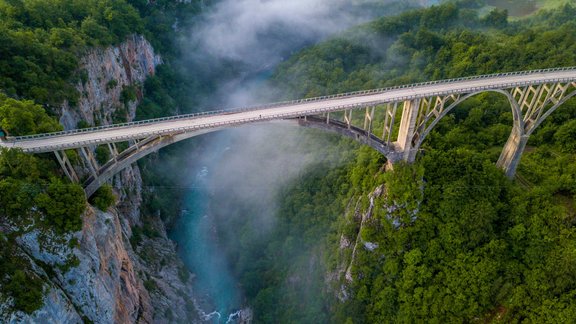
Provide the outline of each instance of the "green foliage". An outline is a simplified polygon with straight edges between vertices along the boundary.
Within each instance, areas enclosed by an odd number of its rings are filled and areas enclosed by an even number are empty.
[[[118,85],[118,81],[114,79],[111,79],[106,85],[107,90],[113,89],[114,88]]]
[[[96,148],[95,153],[96,161],[101,165],[103,165],[110,160],[111,156],[110,150],[109,149],[107,145],[100,145]]]
[[[106,211],[110,206],[114,205],[116,198],[114,194],[113,190],[111,186],[106,184],[100,187],[96,192],[90,199],[90,203],[92,204],[102,211]]]
[[[85,120],[80,120],[77,124],[76,128],[77,127],[79,129],[89,128],[91,127],[90,123],[89,123]]]
[[[196,85],[186,76],[178,72],[169,64],[165,64],[158,67],[156,75],[146,79],[143,91],[143,98],[136,112],[136,119],[141,120],[167,116],[172,115],[178,112],[185,112],[196,111],[195,100],[193,99],[194,93],[200,93],[205,90]]]
[[[61,130],[62,128],[56,120],[48,116],[43,108],[32,101],[28,100],[23,101],[10,98],[0,92],[0,127],[6,131],[12,136],[25,135],[57,131]]]
[[[86,200],[84,191],[80,185],[76,184],[67,184],[56,178],[52,178],[45,191],[37,195],[35,198],[36,205],[43,210],[46,216],[46,220],[56,231],[61,233],[69,231],[77,231],[81,229],[82,222],[81,215],[84,211],[86,207]]]
[[[377,253],[361,251],[357,263],[354,301],[348,303],[360,302],[366,312],[366,322],[409,322],[419,319],[436,322],[470,321],[489,317],[497,311],[508,320],[529,317],[539,322],[548,319],[557,321],[570,314],[573,304],[570,298],[575,280],[566,273],[576,259],[565,254],[575,232],[571,224],[565,222],[563,209],[551,203],[550,193],[541,190],[530,192],[522,191],[511,184],[495,166],[479,153],[459,149],[450,151],[436,151],[428,153],[417,165],[399,167],[385,179],[389,197],[387,204],[395,203],[410,211],[413,207],[405,201],[418,204],[417,220],[399,227],[371,224],[379,232],[369,238],[380,246]],[[423,171],[424,184],[422,197],[414,193],[420,191],[410,186],[418,183],[418,174]],[[391,221],[389,209],[376,210],[376,216],[384,223]],[[539,306],[543,304],[563,309],[560,315]],[[381,254],[387,257],[382,264],[377,260]],[[543,242],[543,235],[551,239]],[[542,288],[543,281],[549,288]],[[401,197],[407,197],[402,203]]]
[[[144,285],[145,289],[149,292],[153,292],[158,290],[159,289],[155,281],[151,279],[144,281]]]
[[[126,103],[125,105],[116,108],[112,115],[112,122],[115,124],[123,123],[127,122],[128,118],[128,111]]]
[[[23,181],[10,178],[0,180],[0,200],[2,213],[10,218],[16,219],[24,216],[29,215],[31,207],[33,206],[33,197],[39,192],[38,188]]]
[[[31,271],[29,263],[17,252],[17,248],[15,243],[1,236],[0,253],[0,288],[4,294],[13,298],[14,302],[14,308],[29,314],[43,306],[43,282],[38,276]]]
[[[4,288],[7,293],[14,297],[16,308],[27,313],[31,313],[40,308],[43,304],[42,295],[41,282],[35,275],[32,280],[23,270],[16,270],[12,276],[11,280]]]
[[[576,120],[571,120],[573,121],[568,122],[560,127],[556,132],[554,138],[562,151],[569,153],[576,153]]]
[[[124,86],[121,92],[120,99],[126,106],[130,101],[136,101],[138,98],[138,88],[135,86]]]
[[[374,323],[419,322],[563,322],[572,317],[576,308],[576,279],[570,274],[576,259],[574,254],[576,177],[574,134],[576,111],[574,101],[569,101],[547,119],[534,134],[519,169],[523,185],[509,181],[494,164],[511,129],[511,113],[506,98],[497,94],[484,94],[469,99],[457,107],[431,131],[414,166],[395,165],[395,171],[382,177],[379,171],[383,162],[366,150],[358,150],[356,165],[350,165],[348,194],[337,199],[349,206],[353,202],[364,212],[369,205],[368,194],[385,181],[385,196],[375,198],[372,219],[361,226],[351,215],[338,225],[346,237],[353,238],[359,233],[363,240],[378,244],[374,251],[358,248],[351,268],[354,281],[350,286],[352,297],[345,303],[333,302],[327,295],[324,307],[330,310],[330,322],[356,321]],[[304,50],[284,63],[274,75],[274,83],[291,90],[286,92],[289,97],[311,96],[428,80],[526,69],[576,65],[573,6],[539,14],[527,20],[507,22],[507,12],[495,10],[482,17],[470,6],[448,4],[405,13],[397,17],[383,18],[331,40]],[[327,252],[328,269],[336,270],[350,262],[350,254],[339,251]],[[292,207],[291,223],[312,217],[311,205]],[[267,309],[262,300],[279,292],[256,285],[261,294],[255,309]],[[274,275],[288,280],[287,266],[276,271]],[[263,318],[277,318],[279,311],[270,309]],[[329,186],[343,186],[342,180],[333,179]],[[291,201],[292,195],[285,195],[286,201]]]
[[[0,88],[10,96],[17,96],[32,99],[54,108],[67,99],[73,106],[77,101],[78,94],[71,82],[75,78],[83,79],[81,74],[75,77],[74,73],[78,65],[78,56],[89,46],[105,46],[121,42],[131,33],[144,33],[143,22],[137,10],[125,1],[94,0],[80,1],[57,0],[43,1],[15,1],[1,0],[0,5],[0,76]]]
[[[495,9],[482,19],[482,21],[485,25],[496,28],[501,29],[506,27],[508,23],[508,14],[507,10]]]
[[[64,264],[58,264],[57,266],[63,274],[67,272],[72,268],[78,267],[80,265],[80,261],[78,257],[76,255],[72,255],[72,256],[68,258]]]
[[[274,83],[284,88],[288,87],[294,91],[290,93],[292,97],[303,97],[389,86],[398,84],[491,73],[573,65],[576,60],[576,39],[573,32],[574,20],[566,16],[563,10],[542,14],[528,20],[505,24],[505,13],[497,10],[480,20],[477,12],[450,4],[410,11],[395,17],[385,17],[323,43],[304,50],[283,63],[274,75]],[[563,9],[571,13],[576,12],[574,7],[569,6]],[[487,24],[495,28],[486,33]]]
[[[0,208],[2,214],[15,220],[25,219],[35,215],[35,205],[47,213],[44,222],[50,226],[54,226],[55,230],[60,233],[66,231],[75,231],[79,229],[81,224],[80,215],[84,209],[85,201],[83,189],[78,184],[67,184],[55,178],[55,165],[53,161],[40,158],[36,156],[25,154],[18,150],[1,149],[0,154]]]
[[[151,1],[67,0],[0,0],[0,128],[14,136],[62,130],[56,119],[50,118],[46,112],[53,113],[66,99],[72,108],[78,103],[79,94],[73,85],[78,82],[84,84],[89,80],[86,70],[78,70],[79,57],[83,56],[89,47],[103,47],[120,43],[132,34],[144,34],[153,44],[156,50],[162,52],[165,59],[177,52],[172,29],[176,22],[187,31],[189,20],[184,18],[199,8],[201,0],[192,4],[168,0]],[[0,154],[0,217],[16,225],[33,225],[60,233],[80,230],[82,222],[81,216],[86,204],[83,189],[78,185],[62,181],[63,173],[56,165],[53,155],[29,155],[17,150],[1,149]],[[12,297],[18,310],[30,313],[42,306],[43,283],[31,270],[25,256],[18,253],[16,244],[0,233],[0,287],[2,297]],[[91,202],[104,211],[113,203],[115,198],[110,187],[106,185],[97,192]],[[126,104],[137,99],[140,94],[136,87],[123,88],[121,99]],[[112,117],[115,122],[126,121],[127,107],[119,107]],[[65,272],[79,263],[78,258],[73,257],[59,267]],[[108,160],[109,152],[100,146],[97,150],[97,157],[102,164]],[[78,158],[74,151],[66,151],[73,164]],[[147,226],[143,229],[146,235],[159,235]],[[111,88],[118,86],[117,80],[113,80],[106,85]],[[175,88],[172,94],[186,93],[180,88]],[[83,128],[90,126],[82,120],[77,126]],[[52,268],[46,267],[50,276]],[[84,322],[91,322],[84,317]]]
[[[132,229],[132,234],[130,238],[130,242],[131,246],[135,249],[142,241],[143,237],[142,228],[138,226],[134,226]]]
[[[201,12],[206,3],[202,0],[183,1],[161,0],[157,0],[152,2],[145,0],[128,0],[127,2],[137,9],[143,19],[143,23],[145,28],[145,37],[150,40],[154,48],[169,57],[179,54],[180,48],[177,44],[173,26],[178,26],[182,32],[188,32],[190,25],[194,23],[194,16]]]
[[[3,179],[7,179],[12,178],[20,180],[26,180],[31,183],[39,179],[51,170],[49,163],[44,163],[36,157],[30,154],[26,154],[19,150],[10,150],[3,148],[0,151],[0,174]]]

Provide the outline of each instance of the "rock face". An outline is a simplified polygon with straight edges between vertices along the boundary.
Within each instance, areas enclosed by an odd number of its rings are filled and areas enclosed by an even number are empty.
[[[92,125],[103,125],[110,124],[116,121],[130,121],[134,119],[138,100],[128,97],[128,91],[133,90],[137,92],[137,99],[141,98],[138,85],[142,84],[147,77],[155,73],[156,66],[162,63],[161,57],[155,54],[154,50],[148,41],[142,36],[134,35],[118,46],[104,49],[94,49],[81,59],[80,68],[82,79],[76,86],[80,94],[80,99],[76,107],[71,107],[69,103],[65,103],[62,108],[60,121],[66,130],[77,128],[78,122],[83,120]]]
[[[142,281],[137,278],[130,255],[130,246],[125,244],[118,212],[114,209],[104,213],[89,206],[85,214],[82,231],[61,238],[50,232],[35,230],[21,235],[18,239],[19,245],[31,258],[35,262],[41,261],[44,266],[53,269],[48,277],[51,284],[48,295],[44,302],[44,307],[32,315],[41,319],[48,314],[65,314],[69,310],[68,321],[55,318],[55,322],[71,322],[72,318],[83,317],[99,323],[131,323],[139,321],[151,322],[152,312],[149,296],[143,286]],[[73,237],[78,243],[76,247],[65,244]],[[77,265],[66,266],[67,263],[76,260]]]
[[[20,312],[14,312],[10,310],[13,302],[11,298],[0,304],[0,323],[56,323],[60,322],[65,323],[81,323],[82,319],[72,303],[62,290],[52,281],[44,270],[37,265],[34,259],[22,251],[19,255],[28,265],[33,271],[41,277],[46,279],[44,283],[44,288],[47,292],[44,297],[44,307],[30,315]]]
[[[361,250],[365,250],[369,253],[381,253],[378,251],[379,245],[376,243],[368,241],[362,236],[363,229],[378,223],[385,219],[396,230],[400,230],[405,227],[410,226],[416,221],[423,195],[424,188],[420,186],[420,191],[421,197],[417,202],[416,206],[411,206],[405,202],[398,202],[389,198],[389,194],[386,183],[378,186],[371,192],[367,196],[369,203],[366,207],[362,207],[362,196],[351,198],[346,209],[345,216],[348,222],[354,223],[356,229],[351,237],[346,234],[342,233],[340,237],[339,248],[339,260],[334,269],[326,274],[326,282],[333,295],[341,302],[346,302],[353,292],[350,287],[355,280],[363,275],[357,268],[357,257]],[[385,211],[384,215],[380,214],[380,220],[375,215],[375,207],[382,211]],[[399,216],[400,214],[409,215],[409,218]]]
[[[20,230],[17,242],[39,276],[45,279],[44,307],[30,315],[19,312],[11,313],[7,305],[0,305],[0,322],[20,323],[25,322],[78,323],[89,321],[96,323],[142,323],[197,322],[199,318],[192,292],[192,277],[176,254],[174,243],[167,238],[165,227],[161,219],[145,225],[154,229],[156,236],[152,239],[144,236],[134,249],[130,242],[133,226],[144,226],[140,215],[142,180],[138,166],[130,166],[116,176],[112,182],[117,198],[116,206],[104,212],[90,206],[83,216],[83,227],[81,231],[62,237],[45,230]],[[92,50],[81,61],[81,71],[85,71],[85,78],[76,86],[82,95],[75,108],[66,103],[62,106],[60,122],[68,129],[76,128],[82,120],[91,125],[107,125],[121,118],[130,122],[134,117],[136,108],[141,98],[141,85],[148,76],[153,75],[161,60],[147,40],[140,36],[132,36],[119,46]],[[126,97],[126,88],[136,93],[136,97]]]

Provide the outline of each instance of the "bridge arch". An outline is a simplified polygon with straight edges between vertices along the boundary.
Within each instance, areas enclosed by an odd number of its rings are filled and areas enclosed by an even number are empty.
[[[507,99],[510,105],[511,110],[513,117],[513,127],[521,127],[521,113],[520,109],[518,105],[514,100],[511,94],[506,91],[498,89],[491,89],[493,90],[480,91],[467,94],[461,97],[456,101],[452,103],[446,108],[435,118],[428,124],[430,120],[430,115],[423,121],[423,125],[427,125],[422,132],[415,136],[412,143],[415,149],[419,150],[425,139],[438,123],[454,109],[460,104],[471,98],[479,95],[483,93],[491,92],[504,95]]]
[[[133,144],[129,147],[107,162],[86,180],[83,184],[87,198],[91,196],[104,184],[116,174],[140,159],[169,145],[194,137],[220,130],[218,129],[209,129],[193,132],[184,132],[176,134],[151,136]]]
[[[410,141],[410,155],[408,155],[408,162],[412,162],[425,139],[438,122],[460,104],[471,97],[487,92],[500,93],[507,98],[511,108],[513,117],[512,130],[498,160],[497,165],[505,170],[506,175],[510,177],[514,175],[525,147],[530,136],[542,122],[561,106],[576,95],[576,82],[570,81],[566,82],[545,83],[505,89],[483,89],[479,91],[472,91],[455,98],[449,105],[434,113],[425,113],[420,122],[416,125]]]
[[[194,137],[222,130],[226,128],[214,128],[190,132],[184,132],[176,134],[151,136],[135,143],[120,153],[114,156],[107,162],[96,170],[95,174],[89,176],[84,183],[85,192],[88,198],[95,193],[98,189],[101,186],[122,170],[138,160],[167,146]],[[349,128],[343,123],[333,120],[328,124],[322,119],[312,116],[307,116],[306,118],[290,119],[286,120],[286,125],[298,126],[326,131],[350,138],[360,143],[360,144],[369,146],[387,157],[395,153],[381,139],[363,129],[353,126]]]

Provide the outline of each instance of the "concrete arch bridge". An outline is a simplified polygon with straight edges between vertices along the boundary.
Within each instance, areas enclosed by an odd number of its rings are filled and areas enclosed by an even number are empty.
[[[333,131],[353,138],[376,149],[393,162],[402,160],[412,163],[424,140],[436,124],[461,102],[480,93],[495,92],[504,95],[509,101],[513,116],[513,128],[497,163],[509,177],[513,176],[529,137],[542,121],[568,100],[576,95],[576,67],[569,67],[476,76],[325,96],[236,109],[213,111],[69,131],[8,138],[0,142],[0,147],[17,148],[29,153],[54,152],[66,175],[73,181],[80,181],[64,151],[72,149],[78,150],[91,175],[83,182],[86,193],[89,197],[103,184],[124,168],[141,158],[170,144],[199,135],[219,130],[248,124],[269,122],[277,120],[289,120],[304,126]],[[111,159],[101,166],[93,156],[95,146],[106,145],[111,153]],[[128,147],[120,152],[116,143],[129,142]]]

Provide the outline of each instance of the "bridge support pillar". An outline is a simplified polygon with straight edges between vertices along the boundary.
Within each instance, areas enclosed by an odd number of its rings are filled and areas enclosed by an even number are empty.
[[[497,162],[497,166],[503,169],[507,177],[512,178],[514,177],[516,170],[522,156],[522,154],[526,146],[529,136],[523,133],[522,130],[515,127],[512,131]]]
[[[392,141],[392,132],[395,121],[396,112],[398,107],[398,102],[394,102],[393,104],[390,103],[386,104],[386,108],[382,138],[387,144],[387,145],[391,145]]]
[[[372,125],[374,117],[375,110],[375,106],[371,106],[373,107],[366,107],[366,109],[364,119],[364,130],[368,132],[366,133],[370,133],[372,130]]]
[[[344,120],[347,125],[348,129],[350,129],[352,125],[352,109],[348,110],[345,110],[344,113]]]
[[[98,178],[97,170],[99,169],[98,165],[91,151],[89,150],[85,147],[81,147],[79,150],[84,159],[85,163],[91,172],[94,178]]]
[[[119,153],[115,144],[116,143],[109,143],[107,144],[111,154],[114,160],[115,161],[116,161],[119,154]]]
[[[66,176],[73,182],[79,183],[79,179],[66,154],[64,151],[54,151],[54,153]]]
[[[402,117],[398,134],[398,138],[395,144],[396,149],[400,152],[402,152],[402,159],[407,162],[410,163],[415,160],[416,152],[413,148],[412,141],[416,128],[416,123],[419,111],[420,99],[406,100],[403,107]]]

